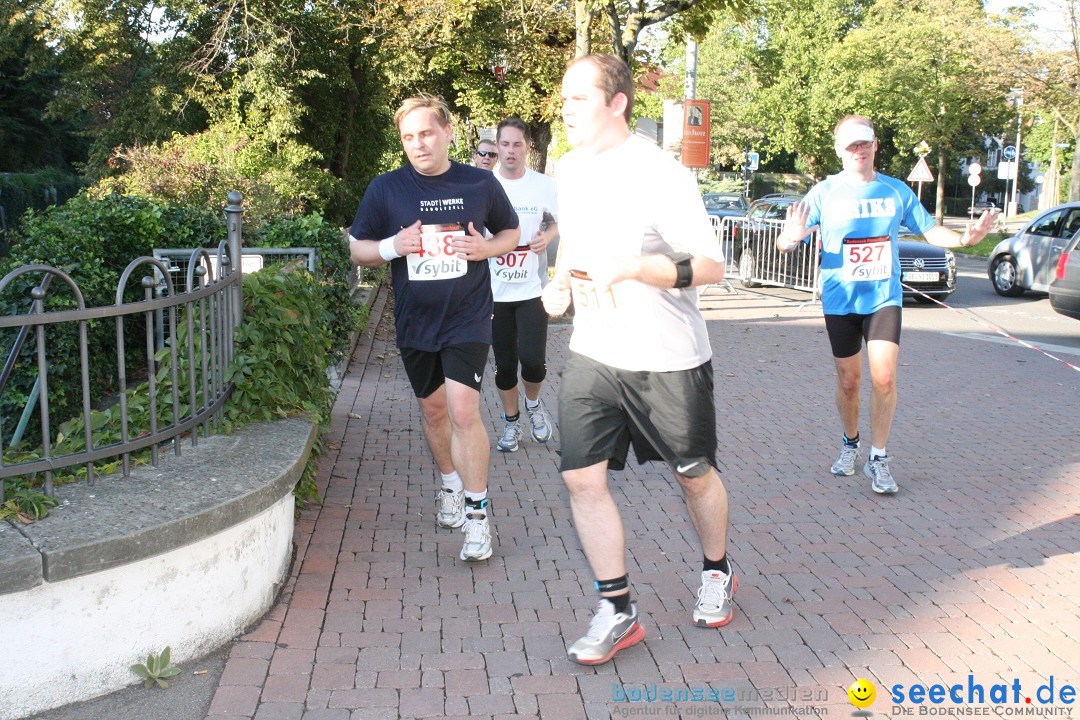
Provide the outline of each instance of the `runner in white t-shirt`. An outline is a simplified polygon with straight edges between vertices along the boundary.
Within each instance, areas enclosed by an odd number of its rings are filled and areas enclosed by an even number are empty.
[[[569,65],[562,83],[563,117],[573,150],[560,161],[556,174],[560,211],[561,250],[555,276],[542,293],[546,311],[559,315],[568,307],[572,293],[575,308],[574,329],[559,392],[560,468],[569,492],[573,521],[601,597],[587,634],[567,648],[568,659],[582,664],[597,665],[645,638],[630,594],[622,518],[608,487],[608,469],[622,470],[631,444],[639,461],[667,461],[681,487],[705,556],[693,621],[700,627],[719,627],[731,621],[737,581],[726,554],[727,493],[716,469],[715,411],[710,346],[694,286],[720,282],[724,273],[724,255],[714,236],[693,175],[656,146],[629,133],[629,120],[633,102],[633,77],[626,63],[611,55],[581,57]]]
[[[994,224],[997,210],[985,213],[961,235],[935,223],[905,183],[877,172],[873,164],[878,146],[872,122],[861,115],[848,115],[834,127],[835,150],[843,165],[843,171],[815,185],[802,201],[791,206],[783,232],[777,238],[776,245],[784,253],[795,248],[819,226],[822,240],[821,270],[823,311],[837,372],[835,399],[844,430],[839,456],[830,469],[834,475],[853,476],[859,456],[860,439],[858,428],[863,344],[865,340],[873,388],[870,405],[871,451],[863,470],[876,494],[894,494],[899,489],[891,474],[886,446],[896,406],[896,375],[901,327],[902,291],[897,243],[900,225],[923,234],[929,243],[943,247],[965,247],[978,244]]]
[[[520,118],[512,117],[499,122],[496,138],[499,166],[495,173],[517,214],[521,233],[518,245],[512,252],[489,259],[494,305],[492,325],[492,346],[496,367],[495,380],[503,406],[505,425],[497,443],[497,449],[504,452],[516,452],[523,433],[520,422],[518,398],[518,369],[519,363],[532,439],[539,443],[546,443],[552,435],[551,418],[539,396],[546,373],[546,347],[548,318],[539,297],[547,278],[547,246],[558,234],[555,183],[549,178],[526,167],[525,162],[531,143],[529,128]]]

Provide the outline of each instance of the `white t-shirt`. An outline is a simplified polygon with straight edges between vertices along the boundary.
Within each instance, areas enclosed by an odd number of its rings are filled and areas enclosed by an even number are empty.
[[[560,160],[556,174],[560,214],[561,269],[586,271],[617,255],[641,256],[676,251],[724,262],[724,255],[712,229],[693,175],[664,151],[644,139],[632,135],[621,145],[594,156],[572,151]],[[661,289],[634,281],[623,281],[599,294],[588,280],[571,279],[576,314],[569,349],[607,365],[625,370],[662,372],[691,369],[708,361],[712,355],[705,323],[699,311],[697,288]]]
[[[527,168],[522,178],[507,179],[496,170],[494,174],[504,189],[518,216],[520,233],[518,247],[509,253],[488,259],[494,302],[511,302],[539,297],[547,278],[547,253],[536,254],[529,249],[529,243],[538,230],[545,210],[558,219],[555,182],[542,174]]]

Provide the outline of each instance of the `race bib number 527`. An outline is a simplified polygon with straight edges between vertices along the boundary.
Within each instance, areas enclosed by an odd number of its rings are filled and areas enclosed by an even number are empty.
[[[889,236],[863,238],[845,238],[842,248],[843,260],[841,276],[844,281],[869,281],[890,279],[893,269],[892,244]]]
[[[464,276],[467,271],[467,261],[453,252],[452,243],[456,238],[466,236],[461,225],[456,223],[440,225],[421,225],[422,246],[420,251],[406,255],[409,279],[413,281],[445,280]]]

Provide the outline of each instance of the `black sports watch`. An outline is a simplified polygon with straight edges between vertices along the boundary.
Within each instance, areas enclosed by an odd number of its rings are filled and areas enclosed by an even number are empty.
[[[675,265],[677,273],[676,279],[673,288],[678,289],[689,287],[693,281],[693,269],[691,263],[693,255],[683,252],[671,252],[665,254]]]

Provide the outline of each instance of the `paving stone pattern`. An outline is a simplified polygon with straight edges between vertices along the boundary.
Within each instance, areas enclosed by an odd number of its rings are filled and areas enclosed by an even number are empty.
[[[1080,373],[1026,350],[905,328],[902,341],[899,408],[889,448],[901,493],[891,497],[875,496],[862,474],[842,479],[829,474],[839,435],[833,400],[834,373],[820,312],[752,293],[727,294],[714,289],[703,298],[715,355],[721,470],[731,497],[730,555],[741,578],[735,620],[724,629],[700,629],[690,623],[702,556],[678,489],[666,468],[654,463],[613,474],[612,487],[627,528],[629,570],[648,638],[598,669],[567,662],[563,648],[584,633],[596,598],[557,470],[558,435],[545,447],[526,439],[516,454],[493,453],[490,477],[497,547],[490,561],[470,566],[457,559],[462,533],[435,527],[435,469],[420,431],[420,415],[396,351],[385,293],[373,309],[383,317],[376,332],[358,347],[334,410],[328,448],[319,459],[318,482],[326,502],[301,513],[297,528],[294,573],[277,607],[234,646],[207,717],[264,720],[376,720],[406,718],[537,718],[563,720],[633,717],[849,717],[846,687],[862,676],[877,686],[876,715],[891,715],[891,686],[975,681],[985,687],[1017,679],[1030,694],[1052,674],[1058,684],[1080,684],[1080,528],[1078,408]],[[553,324],[549,337],[549,378],[543,394],[553,409],[571,327]],[[501,427],[492,370],[484,381],[483,408],[494,438]],[[651,700],[681,691],[689,701]]]

